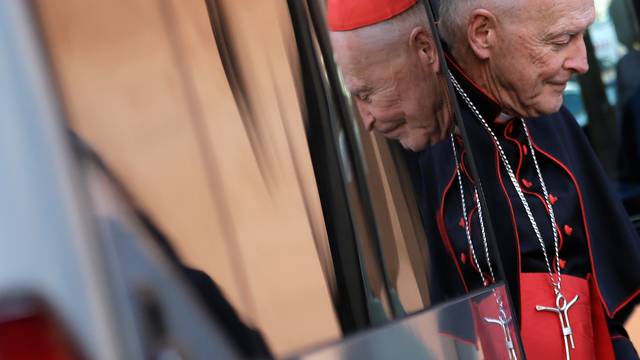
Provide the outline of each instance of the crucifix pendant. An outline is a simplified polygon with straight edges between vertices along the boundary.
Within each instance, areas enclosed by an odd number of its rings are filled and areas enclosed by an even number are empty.
[[[564,340],[566,359],[570,360],[570,354],[569,343],[572,350],[575,349],[575,345],[569,320],[569,316],[568,312],[571,306],[573,306],[578,300],[579,296],[577,294],[569,303],[561,293],[558,293],[556,300],[556,307],[548,307],[539,305],[535,306],[537,311],[547,311],[554,312],[558,314]]]
[[[500,310],[498,319],[494,319],[486,317],[484,317],[484,321],[488,323],[497,325],[501,327],[505,339],[505,343],[510,360],[518,360],[517,356],[512,339],[508,326],[512,318],[507,318],[506,314],[504,310]]]

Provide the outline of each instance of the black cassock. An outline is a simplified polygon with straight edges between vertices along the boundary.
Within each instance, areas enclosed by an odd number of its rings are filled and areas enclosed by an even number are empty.
[[[536,153],[536,157],[554,209],[560,240],[561,273],[582,278],[593,277],[598,300],[604,307],[617,358],[638,358],[621,324],[637,303],[640,292],[640,240],[627,214],[580,127],[567,109],[563,108],[553,115],[525,119]],[[447,138],[419,153],[408,154],[409,165],[417,192],[432,259],[431,284],[433,301],[442,301],[481,287],[481,282],[466,239],[451,139]],[[507,283],[516,313],[520,314],[520,273],[547,273],[547,268],[540,245],[522,204],[499,157],[498,151],[487,132],[459,97],[462,115],[490,215]],[[520,119],[500,120],[500,106],[470,80],[453,61],[449,61],[452,72],[497,136],[516,175],[543,237],[550,259],[554,257],[553,235],[543,193]],[[473,186],[469,170],[468,151],[457,136],[458,157],[463,169],[463,183],[472,236],[481,270],[488,270],[483,250],[477,212],[472,200]]]

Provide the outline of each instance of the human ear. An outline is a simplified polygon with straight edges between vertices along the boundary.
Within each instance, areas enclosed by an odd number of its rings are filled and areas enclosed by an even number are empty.
[[[430,68],[437,74],[440,70],[440,62],[438,57],[436,45],[430,33],[423,27],[415,27],[410,34],[410,48],[417,53],[421,63]]]
[[[496,24],[497,24],[495,16],[489,11],[485,9],[477,9],[472,12],[467,25],[467,38],[468,44],[476,56],[482,60],[485,60],[490,57],[490,50],[495,38]]]

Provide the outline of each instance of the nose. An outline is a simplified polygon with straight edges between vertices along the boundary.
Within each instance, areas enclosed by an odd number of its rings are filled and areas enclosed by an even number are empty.
[[[371,112],[367,110],[366,106],[360,103],[357,103],[357,108],[364,126],[365,130],[370,131],[372,131],[375,123],[376,119],[372,114]]]
[[[369,113],[362,117],[364,128],[368,131],[372,131],[374,127],[375,121],[375,117]]]
[[[587,56],[586,45],[583,37],[574,43],[577,43],[572,47],[571,52],[564,62],[564,68],[578,74],[584,74],[589,70],[589,66]]]

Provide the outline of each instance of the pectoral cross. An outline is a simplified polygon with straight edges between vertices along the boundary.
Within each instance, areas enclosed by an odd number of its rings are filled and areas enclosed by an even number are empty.
[[[561,293],[558,293],[556,300],[556,307],[548,307],[539,305],[535,306],[537,311],[549,311],[554,312],[558,314],[564,340],[566,359],[570,360],[570,355],[569,342],[571,345],[571,349],[575,349],[575,345],[569,320],[568,312],[571,306],[573,306],[578,300],[579,296],[577,295],[568,303],[566,299]]]
[[[494,319],[486,317],[484,317],[484,321],[488,323],[497,325],[501,327],[505,339],[505,343],[510,360],[518,360],[517,356],[512,339],[511,334],[509,330],[508,325],[511,321],[511,317],[507,318],[506,314],[504,310],[500,310],[498,319]]]

